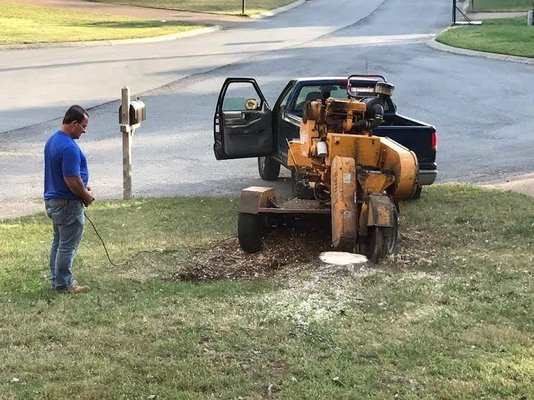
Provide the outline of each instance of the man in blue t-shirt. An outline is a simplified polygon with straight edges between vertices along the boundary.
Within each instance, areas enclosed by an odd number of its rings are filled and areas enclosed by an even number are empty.
[[[88,186],[89,175],[86,157],[75,141],[84,134],[88,125],[89,117],[87,111],[78,105],[73,105],[67,111],[63,119],[60,129],[47,140],[44,151],[45,166],[44,173],[44,194],[46,213],[53,221],[53,238],[50,255],[51,288],[69,293],[81,293],[89,290],[89,286],[81,286],[74,279],[72,273],[73,260],[81,240],[85,222],[84,213],[84,206],[88,206],[95,200]]]

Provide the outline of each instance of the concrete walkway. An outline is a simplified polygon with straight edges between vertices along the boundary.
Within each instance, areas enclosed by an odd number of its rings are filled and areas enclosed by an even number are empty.
[[[503,182],[490,183],[482,186],[498,189],[520,193],[531,196],[534,196],[534,173],[532,173],[519,176],[514,178]]]
[[[527,12],[477,12],[473,13],[469,12],[471,13],[467,13],[468,18],[472,20],[498,19],[507,18],[513,18],[523,16],[526,18]]]

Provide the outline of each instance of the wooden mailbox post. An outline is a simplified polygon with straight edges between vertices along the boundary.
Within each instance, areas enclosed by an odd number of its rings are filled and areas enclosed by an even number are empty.
[[[142,101],[138,100],[130,101],[130,92],[128,87],[123,87],[121,92],[122,98],[121,105],[119,109],[119,124],[122,135],[123,170],[123,199],[126,200],[132,199],[132,169],[131,152],[133,135],[136,129],[140,126],[142,121],[146,120],[146,106]]]

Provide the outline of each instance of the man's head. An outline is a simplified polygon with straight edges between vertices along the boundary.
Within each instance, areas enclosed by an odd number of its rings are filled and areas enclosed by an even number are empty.
[[[73,105],[66,112],[62,122],[61,130],[69,135],[72,139],[78,139],[85,132],[88,125],[89,117],[88,113],[85,109],[78,105]]]

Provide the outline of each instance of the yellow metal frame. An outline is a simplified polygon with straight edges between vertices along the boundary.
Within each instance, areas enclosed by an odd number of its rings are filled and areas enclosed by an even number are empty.
[[[304,106],[304,114],[300,127],[300,139],[289,142],[288,166],[297,168],[301,172],[306,174],[310,180],[319,182],[329,188],[332,220],[332,242],[335,248],[347,241],[354,243],[358,236],[366,236],[368,226],[393,227],[394,222],[395,206],[390,196],[400,199],[412,197],[418,186],[418,167],[416,155],[407,148],[388,138],[373,136],[369,131],[361,130],[356,134],[350,133],[355,121],[361,121],[366,111],[366,103],[353,99],[330,99],[323,103],[317,100]],[[330,132],[328,127],[337,127],[341,132]],[[320,152],[318,145],[323,142]],[[326,145],[327,152],[322,151]]]

